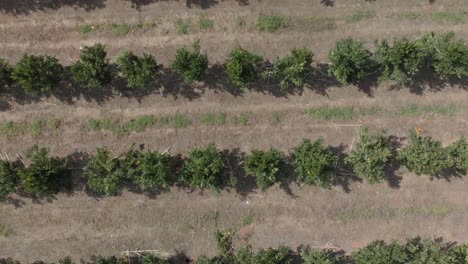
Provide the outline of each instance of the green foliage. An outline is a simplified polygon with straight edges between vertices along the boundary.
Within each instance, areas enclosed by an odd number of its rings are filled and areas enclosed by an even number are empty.
[[[213,29],[214,25],[214,21],[210,19],[203,17],[202,16],[199,20],[199,27],[201,31],[205,31]]]
[[[6,60],[0,58],[0,92],[2,92],[5,87],[11,84],[12,80],[11,77],[13,70],[13,69],[8,63]]]
[[[111,67],[108,62],[106,58],[107,54],[102,44],[95,44],[94,46],[84,47],[81,52],[80,56],[80,60],[72,67],[73,79],[80,84],[85,87],[94,89],[102,87],[107,85],[111,82],[112,78],[112,72]]]
[[[349,120],[353,119],[354,115],[354,108],[352,107],[337,107],[322,106],[318,107],[314,107],[307,110],[306,109],[306,113],[314,118],[325,120],[331,120],[335,119],[340,120]]]
[[[331,63],[330,73],[338,79],[341,83],[345,84],[358,81],[367,76],[373,69],[375,64],[372,59],[370,51],[365,48],[362,42],[349,38],[347,38],[338,42],[333,50],[330,51],[329,55],[329,59]]]
[[[384,131],[376,134],[369,134],[368,127],[359,128],[359,136],[355,147],[346,159],[346,162],[352,164],[354,171],[358,177],[366,179],[371,184],[382,182],[385,178],[384,169],[392,155],[391,151],[387,145],[387,137]]]
[[[306,264],[340,264],[339,260],[335,257],[335,253],[331,251],[324,251],[312,250],[308,248],[302,251],[301,250],[301,255],[303,262],[301,263]]]
[[[62,264],[74,264],[70,257],[68,256],[60,259],[59,258],[59,262],[57,263]]]
[[[191,22],[190,19],[185,19],[179,18],[175,21],[175,25],[176,31],[178,34],[186,34],[188,33],[191,26]]]
[[[200,120],[203,124],[212,126],[219,125],[224,125],[226,122],[226,113],[222,112],[223,113],[216,113],[218,114],[212,113],[208,113],[203,115]]]
[[[332,183],[332,178],[337,160],[336,155],[328,148],[323,148],[323,139],[318,139],[313,144],[310,140],[306,139],[300,145],[293,149],[292,155],[293,163],[292,163],[297,177],[297,181],[316,185],[325,188],[330,188]]]
[[[200,45],[199,41],[195,41],[192,46],[193,50],[191,53],[186,47],[181,48],[176,51],[176,56],[175,60],[172,65],[175,72],[181,75],[185,82],[190,83],[194,81],[202,81],[207,72],[208,68],[208,59],[206,54],[200,54]]]
[[[427,62],[441,79],[447,79],[451,77],[455,77],[462,78],[468,75],[468,46],[463,40],[454,40],[454,34],[450,33],[439,35],[433,33],[429,33],[422,37],[418,42],[419,44],[426,54],[426,58]]]
[[[370,244],[356,252],[352,253],[352,257],[355,264],[367,264],[371,263],[376,264],[399,264],[414,263],[409,261],[409,257],[406,252],[404,247],[394,242],[388,245],[387,245],[382,241],[377,241]]]
[[[222,230],[216,229],[214,235],[214,239],[216,243],[218,251],[219,254],[224,257],[229,256],[232,252],[232,246],[233,240],[232,242],[233,237],[235,234],[234,230],[230,229]]]
[[[350,23],[358,22],[364,20],[368,20],[373,18],[376,16],[376,12],[375,11],[367,10],[358,10],[351,15],[345,18],[346,22],[352,22]]]
[[[292,258],[289,254],[289,248],[287,247],[281,247],[277,249],[261,249],[256,255],[252,255],[250,262],[246,262],[244,263],[261,264],[288,264],[292,262]]]
[[[267,14],[260,14],[257,20],[257,24],[258,28],[262,31],[269,32],[274,32],[280,29],[286,28],[288,25],[288,18],[284,16],[277,14],[265,15]]]
[[[386,40],[379,43],[377,42],[375,57],[378,64],[379,64],[383,71],[381,78],[384,80],[388,79],[396,82],[396,83],[401,85],[409,83],[414,75],[420,71],[423,67],[424,58],[425,54],[419,49],[417,44],[405,38],[395,40],[391,48]]]
[[[258,69],[257,71],[258,65],[263,59],[261,57],[248,51],[241,48],[239,48],[231,51],[227,60],[226,65],[226,70],[228,75],[230,79],[233,84],[239,87],[246,87],[250,83],[257,81]]]
[[[63,68],[55,57],[37,55],[24,55],[13,70],[12,79],[19,83],[26,93],[32,96],[39,96],[43,94],[49,94],[62,80],[64,72]]]
[[[51,195],[58,193],[63,188],[71,189],[72,184],[71,172],[68,168],[67,160],[63,158],[53,157],[49,157],[48,152],[46,148],[39,148],[36,144],[27,151],[26,156],[32,162],[29,166],[19,169],[18,174],[23,191],[28,194]]]
[[[1,160],[0,161],[0,201],[5,199],[9,194],[15,191],[18,181],[17,171],[16,168],[13,163],[7,161]]]
[[[452,167],[453,161],[449,155],[449,153],[445,147],[444,149],[439,141],[435,141],[429,137],[422,138],[416,129],[411,129],[409,136],[409,144],[398,153],[398,158],[408,170],[418,175],[424,174],[431,175],[436,175],[448,168]]]
[[[450,156],[453,160],[454,164],[454,167],[459,170],[463,171],[468,174],[468,144],[465,139],[464,136],[457,141],[453,143],[448,147],[450,155]]]
[[[313,57],[313,54],[311,50],[307,48],[300,49],[294,49],[291,51],[291,55],[281,59],[277,59],[273,64],[273,68],[265,73],[266,77],[271,76],[279,80],[281,89],[287,89],[292,86],[300,87],[304,84],[306,76],[311,73],[311,65]]]
[[[216,144],[210,144],[205,147],[196,147],[192,148],[185,162],[182,173],[182,180],[187,183],[192,187],[205,188],[211,188],[215,190],[219,190],[226,184],[227,180],[225,173],[225,161],[223,155],[217,149]]]
[[[281,163],[284,158],[283,154],[279,151],[273,148],[267,151],[257,150],[253,150],[251,154],[246,157],[245,164],[245,170],[247,174],[256,177],[256,181],[257,185],[262,191],[271,186],[276,182],[280,168]]]
[[[176,180],[176,170],[177,166],[176,161],[173,157],[167,154],[162,154],[156,151],[140,152],[133,151],[130,153],[135,161],[131,169],[129,169],[128,177],[143,190],[148,190],[158,188],[169,188]]]
[[[154,78],[157,71],[158,67],[157,63],[153,56],[144,53],[142,57],[135,56],[132,52],[128,51],[124,51],[117,59],[117,63],[123,75],[127,80],[129,87],[134,88],[141,87],[145,87],[149,85]]]
[[[84,175],[88,178],[87,182],[90,189],[96,192],[107,195],[118,195],[122,190],[128,176],[128,167],[125,161],[118,157],[111,157],[111,153],[105,148],[97,148],[97,153],[88,163],[85,169]]]

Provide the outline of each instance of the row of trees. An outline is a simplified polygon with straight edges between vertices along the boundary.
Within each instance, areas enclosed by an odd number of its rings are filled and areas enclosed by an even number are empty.
[[[217,256],[211,257],[201,256],[193,263],[202,264],[290,264],[294,263],[309,264],[421,264],[425,263],[450,264],[459,264],[468,263],[468,244],[444,243],[438,239],[434,241],[417,238],[410,239],[404,244],[400,244],[396,242],[386,243],[382,241],[376,241],[369,244],[365,247],[346,255],[344,251],[328,250],[319,250],[308,247],[302,246],[295,252],[289,248],[284,246],[276,248],[261,249],[255,253],[249,245],[236,250],[232,249],[229,239],[222,241],[225,242],[221,247]],[[112,256],[108,257],[100,256],[93,256],[90,261],[81,263],[94,264],[123,264],[127,263],[144,264],[162,264],[181,263],[181,259],[188,260],[187,256],[176,256],[165,258],[147,253],[140,253],[136,257],[120,257]],[[5,259],[0,259],[0,264],[21,264],[20,262],[10,258]],[[58,264],[74,264],[69,256],[58,260]]]
[[[440,79],[468,77],[468,46],[464,41],[454,39],[453,33],[437,35],[430,33],[414,41],[405,38],[395,39],[392,46],[385,40],[377,42],[374,53],[367,49],[362,42],[350,38],[339,41],[329,54],[330,66],[328,72],[343,84],[357,83],[370,75],[379,73],[382,80],[392,80],[399,84],[409,84],[416,75],[422,72],[434,73]],[[313,74],[312,62],[314,54],[310,49],[306,48],[292,50],[290,55],[283,58],[278,58],[271,63],[266,62],[261,56],[240,48],[231,51],[225,63],[225,70],[232,84],[240,88],[248,87],[260,78],[272,78],[278,81],[281,89],[303,86],[308,76]],[[67,75],[63,67],[55,57],[39,55],[25,55],[14,68],[0,58],[0,90],[16,82],[29,94],[33,96],[47,95],[63,81]],[[79,61],[71,67],[72,80],[85,88],[96,89],[108,86],[117,73],[108,60],[104,46],[99,44],[82,49]],[[129,51],[125,51],[116,58],[118,72],[127,80],[129,88],[147,87],[156,79],[159,66],[153,56],[146,54],[138,56]],[[209,65],[207,54],[201,53],[198,40],[191,48],[185,47],[177,50],[172,68],[186,82],[203,81],[208,71]]]
[[[141,151],[132,149],[119,156],[113,156],[107,148],[98,148],[96,155],[92,157],[85,167],[84,172],[89,189],[97,193],[107,195],[117,195],[126,187],[131,190],[151,191],[165,189],[176,184],[193,188],[220,190],[225,187],[235,185],[236,178],[231,176],[232,170],[226,169],[231,166],[224,154],[213,144],[192,148],[185,159],[156,151]],[[393,161],[399,161],[410,171],[416,174],[439,175],[450,170],[464,175],[468,170],[468,145],[464,137],[445,148],[437,141],[429,137],[422,137],[416,129],[410,131],[408,144],[397,152],[389,143],[388,137],[383,130],[372,134],[367,128],[361,128],[357,142],[344,160],[352,169],[357,177],[367,180],[370,184],[382,182],[386,179],[385,168]],[[288,162],[292,165],[297,182],[314,185],[328,189],[337,181],[342,170],[337,154],[320,139],[313,142],[307,139],[291,151],[290,157],[286,157],[281,151],[272,148],[268,150],[254,150],[245,157],[243,164],[246,175],[255,177],[258,189],[264,190],[281,180],[283,165]],[[49,156],[46,149],[35,146],[28,151],[26,158],[30,159],[29,166],[19,162],[0,161],[0,197],[5,198],[11,191],[33,195],[52,195],[63,189],[70,189],[73,185],[71,173],[66,159]]]

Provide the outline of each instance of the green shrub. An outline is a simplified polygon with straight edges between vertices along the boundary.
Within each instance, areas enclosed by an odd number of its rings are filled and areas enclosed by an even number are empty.
[[[422,37],[418,42],[422,49],[426,55],[426,63],[431,66],[440,79],[447,79],[451,77],[455,77],[462,78],[468,75],[468,46],[463,40],[454,40],[454,34],[450,33],[439,35],[433,33],[429,33]]]
[[[64,72],[63,68],[55,57],[48,56],[24,55],[13,70],[12,77],[13,80],[19,83],[26,93],[32,96],[38,96],[44,94],[49,94],[62,80]]]
[[[450,154],[449,154],[454,163],[454,167],[459,170],[464,171],[466,174],[468,171],[468,144],[463,136],[462,138],[457,141],[453,143],[448,147],[449,151]]]
[[[175,60],[172,65],[175,72],[181,75],[185,82],[190,83],[194,81],[202,81],[207,72],[208,68],[208,59],[206,54],[201,54],[199,41],[195,41],[192,46],[193,50],[191,53],[186,47],[181,48],[176,51],[176,56]]]
[[[145,87],[149,85],[154,78],[157,71],[158,67],[157,63],[153,56],[144,53],[142,57],[135,56],[132,52],[128,51],[124,51],[117,59],[117,63],[123,75],[127,80],[129,87],[134,88],[141,87]]]
[[[143,190],[148,190],[158,188],[169,188],[176,180],[176,160],[171,156],[167,154],[163,154],[156,152],[149,151],[147,152],[134,152],[136,162],[133,167],[130,169],[128,177]]]
[[[325,188],[330,188],[332,183],[332,177],[336,166],[337,158],[335,154],[328,148],[323,148],[323,139],[318,139],[313,143],[306,138],[300,145],[293,149],[292,156],[294,171],[295,171],[298,182],[304,182],[308,184],[313,184]]]
[[[111,157],[111,153],[105,148],[97,148],[97,153],[88,163],[85,169],[84,175],[88,178],[88,185],[90,189],[98,193],[109,195],[118,195],[122,191],[123,187],[127,180],[128,176],[128,170],[129,168],[124,160],[119,157]]]
[[[4,199],[11,193],[15,191],[18,181],[17,171],[13,163],[7,161],[1,160],[0,161],[0,201]]]
[[[182,173],[182,179],[192,187],[205,188],[211,188],[215,190],[219,190],[226,184],[225,165],[225,161],[223,155],[217,149],[216,144],[210,144],[205,147],[196,147],[192,148],[185,162]]]
[[[367,264],[371,263],[376,264],[400,264],[413,263],[413,262],[409,262],[409,256],[404,247],[394,242],[388,245],[387,245],[382,241],[376,241],[357,251],[352,253],[352,257],[355,264]],[[423,263],[428,263],[426,262],[420,262]],[[415,264],[419,262],[414,262]]]
[[[376,44],[377,46],[375,56],[377,63],[379,64],[383,71],[381,79],[394,81],[399,85],[407,84],[411,81],[413,76],[421,70],[424,66],[424,58],[425,54],[419,49],[417,44],[405,38],[395,40],[391,48],[386,40]]]
[[[294,49],[291,51],[291,55],[281,59],[277,59],[273,64],[273,66],[271,70],[265,72],[266,77],[271,76],[279,80],[281,89],[286,89],[292,86],[301,87],[304,83],[307,75],[311,73],[311,65],[313,57],[313,54],[311,50],[307,48],[301,49]]]
[[[226,65],[226,70],[228,75],[230,79],[233,84],[239,87],[246,87],[250,83],[257,81],[258,71],[258,64],[262,61],[261,57],[248,51],[241,48],[239,48],[231,51],[227,60]]]
[[[362,42],[349,38],[337,42],[335,49],[330,50],[329,59],[331,63],[330,73],[338,79],[341,83],[345,84],[355,82],[360,80],[369,74],[373,70],[374,66],[370,51],[365,48]]]
[[[436,175],[448,168],[452,167],[453,163],[446,148],[443,148],[439,141],[435,141],[429,137],[422,138],[416,130],[412,128],[409,135],[409,144],[398,153],[398,158],[408,170],[418,175],[424,174],[431,175]]]
[[[72,67],[73,79],[84,87],[93,89],[102,87],[107,85],[111,83],[112,77],[112,72],[111,67],[106,58],[107,54],[102,44],[95,44],[94,46],[84,47],[81,52],[80,56],[80,60]]]
[[[63,158],[53,157],[49,157],[48,152],[46,148],[39,148],[36,144],[27,151],[26,156],[32,162],[29,166],[19,169],[18,174],[23,191],[28,194],[51,195],[58,193],[62,188],[70,189],[72,185],[71,171],[69,170],[67,160]]]
[[[5,87],[11,84],[12,80],[11,78],[13,70],[13,68],[9,65],[7,61],[3,59],[0,59],[0,92],[2,92]]]
[[[382,182],[385,178],[384,169],[392,155],[391,151],[387,145],[387,138],[384,131],[376,134],[369,134],[368,128],[367,127],[359,129],[359,136],[355,147],[346,159],[346,162],[352,164],[354,171],[358,177],[366,179],[371,184]]]
[[[244,263],[263,264],[288,264],[292,262],[292,258],[289,254],[289,248],[287,247],[280,247],[277,249],[271,249],[273,248],[265,249],[261,249],[258,253],[253,255],[251,259],[251,262],[246,262]]]
[[[276,14],[267,15],[263,14],[260,14],[257,20],[257,24],[258,28],[262,31],[270,32],[274,32],[280,29],[285,28],[288,26],[288,18],[284,16]]]
[[[245,164],[245,170],[248,175],[256,177],[256,181],[257,185],[262,191],[271,186],[276,182],[280,168],[281,163],[283,159],[283,154],[279,151],[275,149],[271,149],[267,151],[257,150],[253,150],[251,154],[246,157]]]
[[[62,264],[74,264],[74,263],[68,255],[67,257],[66,257],[59,259],[59,262],[57,263]]]

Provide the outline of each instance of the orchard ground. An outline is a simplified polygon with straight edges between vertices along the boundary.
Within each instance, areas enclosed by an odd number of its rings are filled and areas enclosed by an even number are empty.
[[[328,192],[315,187],[292,184],[276,185],[263,193],[248,184],[239,189],[223,191],[219,194],[178,189],[152,197],[125,192],[121,197],[99,198],[88,196],[79,189],[69,195],[60,194],[50,200],[33,201],[19,196],[16,204],[0,203],[0,213],[4,216],[0,221],[0,258],[9,256],[26,261],[42,260],[53,261],[67,254],[76,259],[97,254],[113,255],[129,249],[158,249],[168,252],[183,251],[193,258],[203,253],[215,254],[213,235],[214,227],[234,227],[251,234],[235,243],[251,243],[255,248],[284,245],[294,247],[304,244],[321,247],[330,245],[348,250],[359,248],[376,239],[401,240],[419,235],[425,237],[440,236],[449,241],[468,242],[468,182],[467,178],[431,179],[427,176],[416,176],[401,169],[391,176],[402,178],[398,186],[390,187],[388,183],[371,186],[365,183],[351,182],[349,186],[337,186]],[[13,158],[35,143],[50,149],[52,155],[65,156],[76,152],[93,153],[96,146],[105,145],[117,153],[128,149],[132,143],[161,151],[168,149],[173,154],[186,154],[190,147],[214,142],[221,148],[246,153],[255,148],[266,149],[273,146],[287,152],[304,138],[324,137],[325,143],[348,150],[352,148],[358,125],[386,129],[404,145],[409,128],[420,127],[424,133],[448,145],[463,135],[468,138],[468,95],[466,83],[448,84],[429,84],[397,89],[386,83],[375,85],[370,96],[354,86],[340,86],[318,73],[299,93],[274,94],[249,91],[236,95],[222,90],[217,83],[209,82],[191,87],[168,84],[163,88],[141,97],[106,94],[98,100],[78,96],[67,100],[52,97],[34,102],[25,99],[1,97],[0,127],[8,121],[32,123],[37,120],[60,119],[60,126],[42,133],[18,132],[12,136],[0,135],[1,151]],[[66,66],[78,59],[79,47],[97,42],[105,44],[111,58],[125,49],[154,54],[159,63],[169,66],[176,49],[198,38],[212,63],[222,63],[230,50],[239,46],[254,51],[270,60],[288,53],[291,48],[307,46],[315,52],[317,61],[326,62],[328,51],[339,39],[349,36],[364,40],[370,48],[376,38],[417,37],[429,31],[443,32],[454,31],[457,37],[468,41],[468,4],[464,1],[437,2],[399,0],[369,2],[354,0],[337,1],[333,7],[324,7],[319,0],[263,1],[249,1],[243,6],[236,1],[202,2],[189,8],[184,1],[159,1],[134,9],[129,1],[108,0],[99,5],[95,0],[89,11],[68,6],[30,10],[11,1],[0,4],[0,56],[15,62],[25,53],[55,54]],[[107,119],[123,122],[145,115],[171,116],[177,113],[185,114],[192,122],[184,127],[166,125],[149,127],[142,132],[125,134],[89,130],[88,123],[90,119]],[[288,26],[273,33],[261,33],[255,25],[259,13],[269,14],[274,13],[290,17]],[[305,113],[307,109],[322,106],[353,109],[353,116],[323,120]],[[209,125],[202,121],[204,115],[226,113],[225,124]],[[175,25],[178,18],[192,21],[187,34],[179,34]],[[198,23],[200,18],[212,19],[214,27],[201,30]],[[115,29],[112,24],[129,24],[131,29]]]

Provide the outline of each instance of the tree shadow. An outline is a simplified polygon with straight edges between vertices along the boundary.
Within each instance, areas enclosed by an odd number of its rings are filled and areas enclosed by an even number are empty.
[[[189,8],[198,8],[205,9],[209,8],[218,4],[220,2],[217,0],[186,0],[186,6]]]
[[[0,3],[0,12],[1,12],[13,15],[27,15],[33,12],[45,12],[49,10],[56,10],[66,6],[69,6],[75,8],[81,8],[87,11],[91,11],[100,8],[104,8],[106,0],[41,0],[2,0]]]
[[[335,146],[330,146],[331,151],[337,156],[336,173],[336,177],[335,177],[332,185],[339,186],[347,193],[351,192],[350,185],[355,182],[362,183],[362,179],[358,177],[354,174],[353,169],[351,165],[345,162],[347,156],[344,150],[348,147],[342,143],[338,146],[334,147]]]
[[[397,173],[401,166],[401,163],[398,159],[398,151],[397,151],[401,146],[401,142],[407,138],[405,137],[399,137],[392,135],[388,137],[388,144],[390,147],[392,154],[391,159],[388,163],[386,167],[384,168],[384,172],[385,178],[389,187],[394,188],[399,188],[402,178],[401,176],[397,175]]]
[[[181,77],[170,68],[162,68],[162,74],[160,80],[161,94],[164,97],[173,96],[176,100],[180,96],[184,98],[189,99],[190,101],[194,100],[198,98],[203,94],[203,90],[196,91],[194,85],[185,83]]]
[[[341,83],[329,74],[328,75],[329,69],[329,65],[321,63],[313,67],[312,73],[312,77],[306,80],[306,86],[311,90],[320,95],[324,96],[328,96],[328,89],[331,87],[341,87],[342,85]]]
[[[236,97],[240,96],[244,93],[243,89],[236,86],[230,81],[229,77],[226,72],[225,65],[217,63],[211,66],[205,79],[205,83],[208,89],[212,90],[216,93],[217,92],[225,92]]]
[[[353,85],[357,86],[359,90],[360,91],[366,94],[369,98],[374,98],[373,91],[373,89],[377,88],[377,87],[379,83],[379,79],[380,73],[378,72],[374,72],[365,78],[353,83]]]
[[[293,193],[290,187],[292,183],[296,182],[294,170],[294,166],[293,168],[292,163],[291,157],[286,157],[288,158],[285,158],[281,165],[278,177],[279,181],[280,187],[286,194],[292,198],[297,198],[298,196]]]
[[[463,90],[468,91],[468,77],[459,78],[453,77],[443,80],[437,77],[435,73],[431,71],[422,71],[413,78],[409,84],[405,86],[396,84],[391,86],[389,90],[399,90],[404,88],[408,88],[411,93],[418,95],[423,95],[425,91],[436,92],[442,91],[444,89],[448,86],[459,86]]]
[[[329,7],[333,7],[335,4],[335,0],[321,0],[320,3],[325,6]]]
[[[238,147],[233,149],[226,149],[222,151],[223,154],[226,159],[227,165],[230,172],[230,177],[235,177],[235,181],[234,188],[236,192],[242,199],[247,199],[248,195],[254,192],[257,188],[256,182],[254,177],[247,176],[243,166],[243,162],[245,159],[245,153],[240,151]]]

